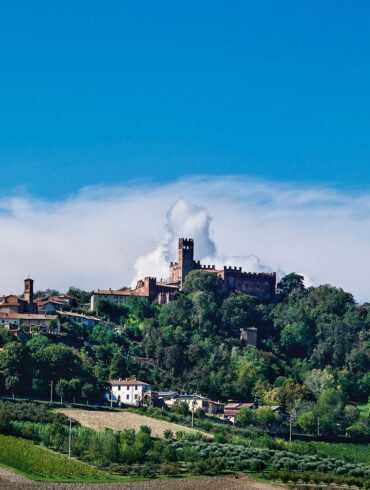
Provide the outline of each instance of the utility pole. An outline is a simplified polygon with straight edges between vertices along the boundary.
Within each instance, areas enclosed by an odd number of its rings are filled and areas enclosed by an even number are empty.
[[[69,436],[68,453],[68,458],[71,459],[71,431],[72,423],[72,419],[69,419]]]
[[[54,402],[53,401],[53,380],[51,380],[50,385],[50,403]]]
[[[289,442],[292,442],[292,416],[290,416],[289,419],[290,432],[289,433]]]
[[[320,436],[320,418],[318,415],[317,422],[317,436]]]
[[[194,408],[195,398],[195,394],[193,393],[192,409],[192,429],[194,426]]]

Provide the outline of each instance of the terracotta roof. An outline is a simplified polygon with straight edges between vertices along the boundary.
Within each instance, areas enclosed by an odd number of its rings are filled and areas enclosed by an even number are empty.
[[[133,291],[131,290],[120,291],[108,290],[98,290],[100,291],[95,291],[91,294],[98,294],[109,295],[128,296],[133,294]]]
[[[235,409],[239,407],[240,403],[238,403],[232,402],[234,403],[229,403],[225,405],[225,409]]]
[[[161,286],[163,286],[175,289],[179,289],[179,286],[177,285],[172,284],[174,283],[160,282],[156,282],[156,285]]]
[[[58,317],[58,315],[54,315],[34,314],[29,314],[23,313],[25,314],[18,314],[18,318],[20,319],[29,320],[40,320],[44,319],[49,320],[56,320]]]
[[[72,316],[80,318],[82,318],[90,320],[100,321],[100,319],[96,317],[78,313],[70,312],[66,311],[56,310],[57,313],[60,314],[68,316]]]
[[[0,300],[0,304],[10,304],[9,302],[3,303],[5,301],[11,299],[9,298],[13,299],[12,303],[18,304],[20,300],[21,301],[25,302],[27,301],[23,298],[16,295],[9,295],[2,297]]]
[[[18,319],[18,313],[8,313],[0,312],[0,319]]]
[[[109,380],[109,382],[111,385],[120,386],[135,386],[133,385],[142,386],[151,386],[147,383],[136,380]]]
[[[207,401],[211,404],[225,406],[225,405],[224,403],[211,400],[209,400]]]

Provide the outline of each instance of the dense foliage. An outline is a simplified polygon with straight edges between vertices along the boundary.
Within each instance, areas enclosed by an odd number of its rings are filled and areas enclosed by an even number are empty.
[[[370,307],[357,305],[351,294],[328,285],[305,289],[301,275],[289,274],[278,285],[279,294],[273,302],[265,302],[241,293],[226,294],[221,281],[215,274],[193,271],[186,278],[184,289],[170,304],[160,307],[138,297],[131,297],[127,305],[116,305],[105,300],[99,302],[96,313],[107,322],[92,329],[64,320],[62,337],[35,336],[23,345],[5,330],[0,330],[0,343],[3,349],[0,355],[0,390],[6,393],[26,393],[49,396],[51,382],[60,400],[82,400],[100,399],[106,389],[109,378],[132,376],[150,383],[154,389],[196,392],[214,399],[244,401],[256,400],[260,405],[279,405],[291,414],[297,427],[308,433],[347,434],[370,434],[369,419],[361,416],[353,403],[366,403],[370,393]],[[255,327],[258,332],[258,347],[246,346],[240,339],[240,328]],[[272,423],[271,412],[248,414],[243,423],[268,426]],[[68,293],[85,300],[88,294],[72,287]]]
[[[88,480],[93,481],[95,480],[106,479],[106,475],[94,467],[79,461],[70,460],[64,455],[50,452],[43,448],[35,445],[31,442],[25,439],[8,436],[0,435],[0,463],[17,469],[31,476],[38,477],[42,477],[46,479],[59,479]]]

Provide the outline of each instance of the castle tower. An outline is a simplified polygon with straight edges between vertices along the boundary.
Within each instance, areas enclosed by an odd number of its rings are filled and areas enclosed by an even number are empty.
[[[194,266],[194,243],[193,239],[180,238],[178,248],[178,261],[180,272],[180,288],[182,288],[183,283],[187,274],[193,270]]]
[[[27,301],[28,304],[32,304],[33,302],[33,280],[29,278],[28,278],[24,280],[24,300]]]

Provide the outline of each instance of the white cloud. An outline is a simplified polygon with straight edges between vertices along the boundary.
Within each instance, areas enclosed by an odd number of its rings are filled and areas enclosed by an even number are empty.
[[[164,185],[137,184],[128,186],[86,188],[64,201],[48,203],[29,196],[4,197],[0,201],[0,294],[22,291],[22,279],[30,273],[35,280],[35,288],[55,287],[64,290],[73,285],[86,289],[115,288],[131,284],[138,276],[149,275],[165,278],[168,273],[168,261],[177,259],[177,238],[181,236],[195,238],[195,255],[205,263],[220,265],[240,265],[247,270],[303,271],[310,284],[331,283],[352,292],[359,301],[369,300],[368,279],[370,272],[370,194],[345,193],[328,187],[298,186],[293,184],[275,183],[243,177],[204,177],[187,179]]]

